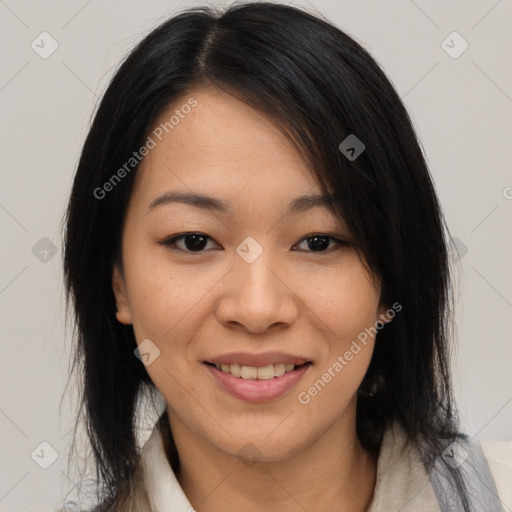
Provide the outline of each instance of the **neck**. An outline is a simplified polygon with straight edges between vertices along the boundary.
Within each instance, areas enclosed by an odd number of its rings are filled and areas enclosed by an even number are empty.
[[[180,461],[180,470],[177,478],[192,506],[199,512],[237,512],[241,510],[248,512],[277,509],[281,512],[295,512],[301,508],[308,511],[325,510],[340,512],[365,512],[372,501],[376,479],[377,459],[362,448],[355,432],[355,403],[345,410],[344,416],[316,441],[284,459],[272,461],[243,462],[237,457],[220,450],[201,437],[195,436],[167,409]]]

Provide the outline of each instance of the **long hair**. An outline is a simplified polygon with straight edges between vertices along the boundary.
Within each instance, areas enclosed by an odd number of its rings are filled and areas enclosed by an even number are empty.
[[[357,433],[364,448],[377,453],[388,422],[398,420],[430,468],[445,446],[458,437],[458,422],[452,394],[449,364],[451,294],[447,231],[428,167],[407,111],[389,79],[368,52],[350,36],[319,16],[288,5],[264,2],[233,4],[223,12],[211,7],[191,8],[172,16],[147,35],[122,62],[103,95],[82,150],[65,219],[64,269],[68,310],[74,310],[76,342],[73,364],[82,377],[81,406],[93,450],[103,504],[112,504],[126,491],[137,464],[136,425],[139,398],[155,389],[147,373],[133,353],[136,345],[132,327],[115,321],[115,299],[111,286],[112,266],[120,256],[122,226],[137,167],[116,184],[104,199],[95,194],[142,145],[158,116],[171,101],[198,86],[212,84],[268,115],[295,146],[324,191],[334,191],[331,207],[347,222],[370,272],[381,279],[383,304],[400,303],[402,311],[378,333],[371,363],[358,392]],[[342,149],[349,135],[364,143],[364,151],[355,159]],[[456,483],[467,511],[464,486],[457,469],[446,466]]]

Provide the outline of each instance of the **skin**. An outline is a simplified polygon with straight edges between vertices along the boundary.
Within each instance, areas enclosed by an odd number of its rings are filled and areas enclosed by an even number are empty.
[[[182,465],[178,479],[192,505],[200,512],[329,510],[358,512],[366,510],[372,499],[376,475],[376,459],[362,449],[356,434],[356,393],[371,359],[375,339],[369,338],[367,345],[305,406],[298,401],[297,393],[308,390],[365,329],[375,325],[387,308],[380,301],[381,284],[368,276],[344,222],[323,206],[295,215],[284,215],[289,201],[305,193],[322,192],[319,185],[291,144],[270,119],[219,88],[195,89],[174,102],[154,125],[164,122],[192,96],[198,103],[147,155],[139,167],[128,207],[122,236],[122,265],[114,266],[112,283],[117,305],[117,321],[133,325],[137,344],[148,338],[160,349],[160,355],[145,369],[166,400],[168,417]],[[255,405],[224,392],[202,362],[210,357],[236,351],[258,352],[279,351],[306,357],[314,363],[293,390],[272,401]],[[177,203],[161,204],[148,212],[148,205],[161,194],[173,190],[204,193],[231,203],[234,211],[226,214]],[[199,232],[209,236],[202,252],[193,252],[183,239],[177,242],[175,250],[159,242],[183,232]],[[247,236],[254,237],[264,252],[250,264],[236,253],[236,249]],[[343,246],[331,241],[326,251],[311,250],[306,237],[313,233],[327,234],[348,242]],[[258,449],[257,461],[250,465],[237,454],[250,442]]]

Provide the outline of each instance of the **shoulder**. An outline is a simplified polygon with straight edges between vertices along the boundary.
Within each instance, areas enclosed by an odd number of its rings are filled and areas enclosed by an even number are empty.
[[[506,441],[489,440],[481,442],[482,450],[487,461],[498,491],[499,497],[503,504],[504,504],[512,509],[512,441]]]

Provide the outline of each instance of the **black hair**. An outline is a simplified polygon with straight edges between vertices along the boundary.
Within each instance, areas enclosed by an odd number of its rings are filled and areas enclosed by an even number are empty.
[[[174,14],[145,37],[122,62],[103,95],[82,150],[66,215],[64,263],[67,305],[75,314],[76,348],[73,363],[82,376],[81,405],[93,451],[105,510],[115,510],[115,503],[128,488],[140,455],[136,446],[136,424],[139,399],[155,389],[142,363],[133,355],[136,344],[132,327],[118,323],[111,279],[113,264],[120,260],[122,227],[137,167],[116,184],[105,198],[98,199],[93,192],[102,187],[145,141],[158,115],[176,98],[200,86],[214,85],[270,116],[292,142],[316,177],[323,191],[331,193],[333,210],[345,220],[371,273],[381,278],[383,304],[399,303],[403,310],[378,333],[372,360],[358,392],[357,433],[364,448],[377,454],[386,427],[394,420],[400,423],[430,468],[446,446],[460,435],[450,379],[451,283],[447,245],[449,236],[426,161],[405,107],[390,80],[362,44],[317,14],[279,3],[253,2],[232,5],[223,11],[210,7],[196,7]],[[353,159],[339,145],[352,135],[364,143],[364,151]],[[447,467],[457,484],[466,512],[469,508],[458,469]]]

